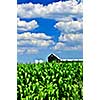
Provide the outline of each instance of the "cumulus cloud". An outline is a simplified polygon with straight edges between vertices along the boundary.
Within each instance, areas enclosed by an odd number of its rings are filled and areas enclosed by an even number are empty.
[[[24,54],[22,53],[27,54],[37,54],[39,52],[38,49],[31,47],[18,47],[17,51],[19,55],[20,54]]]
[[[29,45],[41,47],[47,47],[51,45],[54,45],[52,48],[54,49],[52,50],[77,50],[82,49],[82,38],[83,26],[82,21],[83,13],[82,2],[78,3],[77,2],[76,0],[69,0],[67,1],[63,1],[55,2],[51,4],[44,6],[41,4],[31,4],[33,3],[18,4],[17,8],[18,8],[17,12],[17,16],[20,18],[44,18],[53,19],[57,21],[57,22],[54,27],[61,31],[61,33],[59,37],[58,38],[58,42],[55,44],[55,43],[52,39],[52,37],[47,35],[44,33],[32,33],[28,32],[21,34],[19,34],[17,35],[18,39],[18,46]],[[30,30],[31,28],[31,26],[29,23],[31,23],[32,22],[18,21],[21,23],[18,26],[20,30],[24,30],[25,29]],[[26,28],[27,26],[27,25],[24,24],[27,23],[30,28]],[[73,16],[75,18],[77,18],[77,20],[73,20]],[[35,29],[35,25],[32,24],[34,27]],[[33,50],[29,50],[28,52],[32,51]],[[38,28],[38,24],[36,22],[37,26]],[[25,52],[23,49],[22,51]],[[19,50],[20,51],[21,53],[21,50]],[[34,53],[34,50],[33,51]]]
[[[17,34],[17,39],[51,39],[52,37],[47,35],[44,33],[34,33],[26,32],[22,34]]]
[[[53,41],[51,36],[49,36],[44,33],[35,33],[25,32],[21,34],[17,34],[17,43],[18,47],[17,52],[19,54],[37,54],[39,51],[39,49],[40,51],[42,47],[42,49],[54,44],[54,41]]]
[[[81,44],[79,45],[69,45],[65,42],[58,42],[53,48],[53,50],[62,50],[60,51],[69,50],[78,50],[82,49],[82,45]]]
[[[24,45],[25,47],[25,45],[38,46],[46,47],[51,45],[55,43],[54,42],[53,40],[40,40],[36,39],[34,40],[20,40],[17,42],[18,46],[20,46]]]
[[[69,1],[64,1],[63,3],[62,1],[51,3],[53,4],[49,4],[46,6],[41,5],[43,4],[34,4],[30,3],[22,4],[18,4],[17,9],[18,7],[17,13],[18,17],[23,18],[37,18],[35,17],[48,18],[58,20],[60,20],[60,18],[64,18],[70,15],[71,16],[83,17],[82,16],[82,11],[83,13],[82,8],[82,3],[80,3],[78,4],[76,0],[67,0]]]
[[[82,21],[77,21],[79,20],[75,21],[71,20],[73,21],[60,21],[57,23],[56,24],[54,27],[58,29],[63,33],[78,33],[82,32],[83,28],[83,24]]]
[[[17,30],[20,31],[26,31],[34,29],[38,27],[39,26],[35,20],[33,20],[29,22],[23,21],[18,18],[17,19]]]
[[[61,51],[66,50],[82,50],[83,42],[83,34],[75,34],[71,33],[73,34],[70,33],[68,34],[62,34],[59,36],[59,40],[53,47],[54,50],[63,50]]]
[[[54,44],[53,40],[32,40],[32,42],[31,40],[32,44],[39,46],[51,46],[49,45]]]
[[[46,47],[51,45],[54,44],[54,41],[53,41],[51,36],[46,35],[45,33],[33,33],[28,32],[21,34],[17,34],[18,39],[17,43],[19,46],[26,45],[30,45],[34,46],[32,45],[37,46],[41,46]]]
[[[82,18],[78,18],[77,20],[74,20],[69,17],[69,19],[67,20],[58,21],[55,25],[54,27],[61,31],[61,33],[59,37],[58,36],[58,41],[54,47],[52,48],[55,50],[78,50],[82,49],[83,41],[83,32],[82,34],[83,30],[83,27]]]
[[[77,41],[81,42],[83,39],[83,34],[62,34],[61,36],[60,34],[59,41],[67,41],[65,42],[69,41],[69,42],[73,41],[73,42]]]
[[[61,49],[65,47],[65,44],[61,42],[59,42],[52,48],[56,50],[57,50]]]

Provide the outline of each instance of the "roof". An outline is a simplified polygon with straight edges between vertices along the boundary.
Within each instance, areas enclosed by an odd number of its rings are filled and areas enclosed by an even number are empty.
[[[49,53],[48,58],[52,55],[56,57],[61,61],[83,61],[83,59],[62,59],[58,57],[58,56],[53,53],[51,54],[50,55]]]
[[[53,53],[51,54],[49,54],[48,57],[52,55],[53,55],[59,59],[62,59],[60,58],[56,55]]]

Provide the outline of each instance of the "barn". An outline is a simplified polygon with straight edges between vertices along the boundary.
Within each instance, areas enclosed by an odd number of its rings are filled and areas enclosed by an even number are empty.
[[[48,57],[48,62],[57,61],[55,62],[60,62],[61,61],[59,57],[58,57],[54,54],[50,54]]]
[[[48,57],[48,62],[56,61],[57,62],[68,62],[75,61],[80,62],[84,60],[82,59],[62,59],[57,56],[54,54],[50,54]]]

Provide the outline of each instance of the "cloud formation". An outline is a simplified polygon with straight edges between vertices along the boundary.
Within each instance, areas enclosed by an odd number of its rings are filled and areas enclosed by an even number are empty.
[[[83,38],[83,34],[62,34],[61,36],[60,34],[59,41],[63,41],[64,43],[64,41],[69,42],[73,42],[71,41],[76,42],[77,41],[81,42]]]
[[[35,33],[25,32],[22,34],[17,34],[17,39],[51,39],[53,37],[49,36],[48,36],[44,33]]]
[[[82,8],[82,2],[78,4],[76,0],[68,0],[70,1],[66,1],[62,2],[62,1],[51,3],[53,4],[49,4],[46,6],[41,5],[43,4],[36,4],[28,3],[22,4],[18,4],[17,8],[18,8],[17,12],[17,16],[21,18],[37,18],[35,17],[40,18],[48,18],[57,20],[61,20],[60,19],[68,17],[69,15],[72,16],[82,17],[82,11],[83,13]]]
[[[49,46],[55,43],[53,42],[55,41],[53,41],[51,36],[48,36],[44,33],[33,33],[28,32],[21,34],[17,34],[17,37],[18,41],[17,42],[18,46],[20,46],[25,45],[23,46],[28,45],[36,46],[40,46],[43,47],[41,46],[45,47]]]
[[[38,49],[31,47],[18,47],[17,50],[18,55],[19,54],[24,54],[22,53],[27,54],[37,54],[39,52]]]
[[[58,36],[58,41],[53,48],[55,50],[82,50],[83,42],[83,23],[82,18],[78,18],[77,20],[72,20],[74,19],[70,17],[69,16],[67,21],[67,19],[65,20],[59,21],[53,26],[56,28],[61,31],[61,33],[59,37]]]
[[[27,31],[37,28],[39,26],[35,20],[33,20],[29,22],[23,21],[18,18],[17,19],[17,30],[20,31]]]
[[[54,27],[61,31],[63,33],[79,33],[83,31],[83,25],[82,21],[77,21],[79,20],[75,21],[71,20],[73,21],[60,21],[57,23],[56,24]]]
[[[23,54],[25,51],[25,49],[23,48],[17,48],[17,53],[19,54]]]
[[[56,50],[63,50],[61,51],[66,50],[82,50],[83,42],[83,34],[82,33],[78,34],[71,33],[67,34],[62,34],[59,36],[59,40],[58,41],[55,45],[54,47],[53,45],[53,49]]]
[[[49,49],[48,51],[52,51],[57,50],[55,51],[78,50],[82,50],[83,36],[82,31],[83,33],[83,19],[82,21],[83,13],[83,6],[82,2],[79,3],[75,0],[65,0],[67,1],[62,1],[51,3],[53,4],[49,4],[45,6],[44,6],[41,4],[34,4],[30,3],[20,4],[17,5],[17,18],[18,16],[17,23],[17,30],[23,32],[22,34],[17,34],[17,39],[18,51],[17,49],[18,54],[36,54],[40,52],[42,51],[40,50],[45,50]],[[29,32],[29,31],[38,27],[39,26],[37,22],[38,21],[33,20],[28,22],[29,21],[22,20],[20,20],[24,18],[27,19],[42,18],[40,19],[44,18],[56,20],[56,24],[53,26],[57,29],[60,30],[60,35],[57,40],[59,41],[55,42],[54,42],[53,38],[45,33],[34,33]],[[72,18],[76,18],[75,20]],[[46,52],[48,52],[47,51],[43,51]]]
[[[70,50],[78,50],[82,49],[82,45],[78,44],[80,45],[75,45],[77,44],[73,45],[71,45],[73,44],[69,45],[65,42],[57,42],[56,45],[51,49],[55,50],[59,51],[59,50],[63,51]]]

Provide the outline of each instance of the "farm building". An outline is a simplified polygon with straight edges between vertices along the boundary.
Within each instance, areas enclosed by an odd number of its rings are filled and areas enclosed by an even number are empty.
[[[82,59],[62,59],[57,56],[54,54],[50,54],[48,57],[48,62],[56,61],[57,62],[68,62],[71,61],[69,62],[74,61],[80,62],[84,60]]]
[[[54,54],[50,54],[48,57],[48,62],[57,61],[55,62],[60,62],[61,61],[59,57],[58,57]]]

